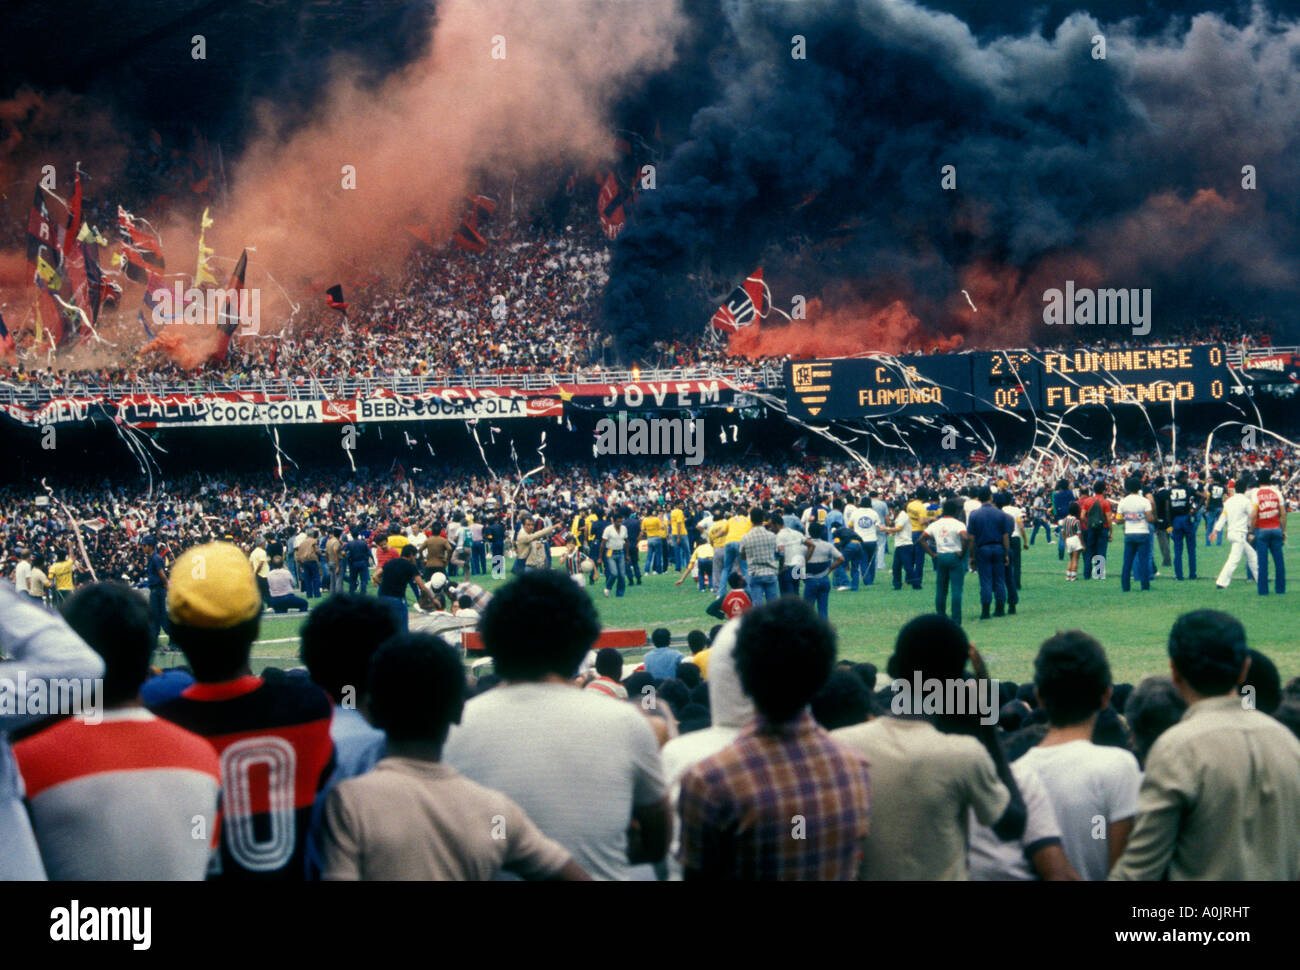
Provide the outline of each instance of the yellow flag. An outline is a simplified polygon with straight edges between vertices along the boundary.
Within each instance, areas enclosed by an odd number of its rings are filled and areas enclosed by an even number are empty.
[[[39,298],[36,305],[35,326],[35,341],[39,344],[42,339],[42,322]]]
[[[205,207],[201,220],[200,238],[198,244],[198,256],[194,280],[194,287],[201,287],[206,283],[218,286],[218,282],[208,263],[208,257],[212,255],[215,250],[205,245],[204,236],[205,230],[213,225],[213,221],[209,216],[209,210]]]

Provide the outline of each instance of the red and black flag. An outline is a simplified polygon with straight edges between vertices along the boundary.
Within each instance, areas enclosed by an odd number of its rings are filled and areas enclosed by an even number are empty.
[[[54,228],[44,190],[39,185],[35,191],[35,196],[29,219],[27,234],[27,260],[34,268],[38,258],[43,255],[47,261],[57,261],[58,248]]]
[[[486,196],[479,194],[467,197],[475,211],[475,225],[477,225],[478,220],[492,216],[495,210],[496,201]]]
[[[625,226],[626,220],[626,204],[630,199],[630,195],[612,170],[606,175],[597,199],[597,211],[601,226],[607,237],[612,240],[616,238]]]
[[[119,206],[118,213],[119,230],[124,243],[124,248],[136,251],[142,262],[165,270],[165,263],[162,252],[160,239],[157,234],[137,226],[134,216]]]
[[[477,230],[477,210],[474,210],[464,218],[451,240],[452,245],[474,253],[482,253],[486,251],[487,245],[486,241]]]
[[[213,355],[213,359],[222,360],[226,358],[231,338],[240,323],[240,295],[244,289],[247,265],[247,250],[242,250],[241,256],[226,285],[226,293],[222,295],[221,308],[218,316],[217,327],[220,336],[217,348]]]
[[[327,299],[327,303],[330,308],[338,311],[346,315],[349,305],[344,301],[342,288],[342,284],[336,284],[326,289]]]
[[[768,313],[768,305],[766,295],[766,287],[763,281],[763,270],[760,266],[742,284],[734,289],[726,301],[714,314],[711,320],[711,326],[719,330],[730,333],[755,324]]]

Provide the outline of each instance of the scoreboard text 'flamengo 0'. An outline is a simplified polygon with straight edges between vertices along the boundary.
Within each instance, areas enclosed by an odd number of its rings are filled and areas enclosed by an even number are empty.
[[[1143,349],[1055,351],[1012,350],[941,355],[880,356],[786,362],[784,374],[788,412],[796,418],[824,420],[969,413],[975,411],[1009,411],[1062,410],[1082,405],[1197,403],[1226,400],[1233,382],[1221,344]]]

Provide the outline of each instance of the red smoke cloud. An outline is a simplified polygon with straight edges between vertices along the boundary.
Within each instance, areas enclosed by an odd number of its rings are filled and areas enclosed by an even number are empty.
[[[534,0],[449,0],[440,4],[427,55],[378,86],[360,85],[349,65],[335,64],[336,78],[310,119],[295,118],[290,132],[270,105],[261,111],[260,133],[237,163],[228,162],[230,209],[214,208],[206,242],[217,250],[212,264],[221,283],[242,248],[249,248],[247,286],[263,288],[264,332],[276,332],[290,311],[280,287],[294,300],[310,299],[309,278],[352,278],[358,269],[386,274],[395,270],[414,241],[402,228],[409,223],[432,224],[445,241],[459,219],[468,192],[480,190],[485,175],[519,176],[557,161],[589,166],[612,157],[611,108],[630,81],[668,66],[684,23],[676,2],[612,5],[594,0],[539,3]],[[160,225],[169,272],[193,273],[198,233],[197,219],[187,217]],[[154,347],[176,357],[193,358],[210,337],[202,327],[181,331]],[[126,284],[122,315],[134,323],[139,286]],[[9,109],[12,115],[41,109],[46,97],[33,95]],[[82,130],[78,123],[47,139],[66,143]],[[106,199],[106,178],[87,188],[87,194]],[[90,158],[75,144],[64,144],[66,158]],[[16,173],[13,180],[35,186],[34,170]],[[344,188],[345,165],[355,174],[355,188]],[[121,162],[106,151],[95,169]],[[26,221],[25,205],[10,208]]]
[[[949,337],[925,332],[921,321],[902,300],[895,300],[882,306],[863,304],[844,304],[828,310],[817,297],[807,303],[808,318],[787,323],[774,322],[770,317],[764,323],[738,331],[729,338],[727,354],[751,358],[788,356],[797,358],[846,356],[871,351],[890,353],[952,349],[963,344],[960,333]]]

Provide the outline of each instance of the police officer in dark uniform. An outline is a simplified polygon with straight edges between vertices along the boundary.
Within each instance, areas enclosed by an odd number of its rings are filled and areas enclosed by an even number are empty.
[[[1006,588],[1006,569],[1010,564],[1010,545],[1011,517],[991,504],[991,488],[986,485],[981,488],[976,496],[982,505],[969,515],[967,529],[975,548],[975,562],[980,581],[981,619],[989,618],[991,602],[996,602],[995,616],[1005,616]]]
[[[1183,547],[1186,546],[1189,570],[1187,579],[1196,580],[1196,517],[1200,496],[1189,486],[1187,471],[1179,471],[1174,487],[1170,488],[1169,502],[1174,550],[1175,580],[1183,581]]]

